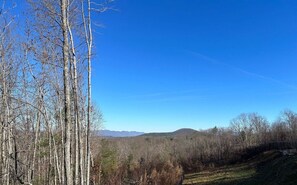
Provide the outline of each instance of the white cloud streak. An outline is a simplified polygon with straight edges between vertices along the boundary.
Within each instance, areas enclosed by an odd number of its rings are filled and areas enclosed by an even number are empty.
[[[284,82],[280,80],[275,79],[270,77],[259,74],[245,70],[236,66],[226,63],[220,61],[209,57],[201,54],[201,53],[190,51],[186,51],[189,53],[204,60],[204,61],[209,62],[213,64],[222,66],[231,70],[239,72],[248,76],[249,76],[264,80],[265,81],[276,84],[295,90],[297,90],[297,86],[292,85]]]

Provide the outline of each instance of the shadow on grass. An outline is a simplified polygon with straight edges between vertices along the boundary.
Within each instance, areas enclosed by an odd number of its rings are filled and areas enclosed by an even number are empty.
[[[250,160],[245,163],[236,165],[222,167],[218,169],[211,171],[204,171],[197,173],[185,175],[185,180],[183,184],[210,185],[297,185],[297,156],[281,156],[281,154],[277,152],[269,152]]]

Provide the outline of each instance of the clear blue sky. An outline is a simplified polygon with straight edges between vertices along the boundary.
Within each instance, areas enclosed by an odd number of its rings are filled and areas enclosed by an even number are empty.
[[[97,30],[96,39],[96,56],[93,72],[93,95],[104,116],[104,128],[112,130],[132,130],[148,132],[153,131],[171,131],[185,127],[197,129],[204,129],[216,126],[224,127],[229,125],[229,121],[240,113],[257,112],[265,117],[270,121],[274,121],[282,110],[287,109],[297,110],[297,1],[293,0],[168,0],[117,0],[112,4],[118,11],[112,11],[98,17],[98,21],[104,24],[106,28]]]
[[[185,127],[197,129],[204,129],[216,126],[227,127],[231,119],[244,112],[257,112],[271,121],[275,120],[281,111],[287,108],[297,112],[297,0],[291,0],[123,0],[116,0],[112,5],[119,11],[110,11],[95,18],[97,23],[104,24],[105,28],[96,30],[95,37],[95,55],[93,67],[93,98],[102,111],[104,118],[104,128],[112,130],[132,130],[148,132],[155,131],[171,131]]]
[[[257,112],[267,117],[271,121],[275,120],[281,110],[288,108],[296,111],[297,103],[297,1],[291,0],[259,0],[163,0],[118,0],[113,5],[120,11],[107,13],[98,18],[105,26],[96,37],[97,52],[98,56],[94,70],[94,98],[102,110],[105,120],[104,125],[106,129],[117,130],[158,131],[172,131],[179,128],[186,127],[197,129],[203,129],[215,126],[228,126],[230,119],[243,112]]]

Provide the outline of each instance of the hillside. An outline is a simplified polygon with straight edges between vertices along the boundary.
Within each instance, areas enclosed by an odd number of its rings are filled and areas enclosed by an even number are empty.
[[[153,133],[149,133],[143,134],[140,136],[151,137],[159,137],[157,136],[164,137],[162,136],[167,137],[165,136],[169,137],[182,136],[186,136],[184,135],[190,136],[199,132],[193,129],[187,128],[183,128],[172,132],[167,132]]]
[[[202,171],[198,173],[186,174],[183,184],[186,185],[194,184],[199,185],[275,185],[279,184],[284,185],[297,185],[297,156],[283,156],[280,152],[276,151],[269,151],[255,156],[249,160],[244,163],[233,165],[226,166]]]
[[[148,133],[133,131],[119,131],[105,130],[101,130],[95,131],[95,133],[97,136],[108,137],[133,137],[137,136],[152,137],[159,137],[157,136],[164,137],[162,136],[167,137],[186,136],[191,136],[195,134],[199,133],[199,132],[193,129],[187,128],[183,128],[172,132],[166,132],[152,133]]]

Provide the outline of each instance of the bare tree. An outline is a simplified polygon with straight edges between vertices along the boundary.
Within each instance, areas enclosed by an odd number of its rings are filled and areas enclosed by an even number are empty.
[[[2,28],[0,32],[0,69],[1,73],[0,78],[0,90],[1,94],[0,101],[0,116],[1,150],[1,169],[2,185],[9,185],[14,177],[12,171],[17,172],[11,168],[15,165],[13,165],[13,159],[9,156],[11,156],[17,151],[13,151],[13,140],[14,136],[13,132],[14,114],[13,116],[14,111],[13,104],[11,99],[13,91],[15,84],[14,79],[15,81],[16,66],[13,62],[13,43],[10,26],[13,21],[5,9],[5,1],[2,1],[2,5],[0,11],[0,24]]]
[[[248,115],[249,119],[250,125],[252,132],[255,144],[265,143],[267,140],[267,136],[269,125],[268,126],[268,121],[262,116],[256,113],[252,113]]]
[[[91,64],[92,51],[93,39],[92,31],[91,12],[91,1],[87,0],[87,18],[85,15],[84,2],[83,0],[81,4],[82,6],[82,11],[83,21],[85,33],[85,39],[87,47],[87,51],[88,71],[88,75],[87,80],[88,78],[87,92],[88,96],[87,97],[87,116],[86,135],[86,146],[85,146],[87,150],[86,153],[86,185],[89,185],[90,173],[90,139],[90,134],[91,114],[91,91]]]
[[[65,125],[65,136],[64,134],[65,142],[65,146],[64,150],[65,154],[64,163],[66,182],[65,184],[69,185],[73,185],[73,178],[71,164],[71,131],[72,127],[71,123],[70,102],[70,83],[69,56],[69,40],[68,35],[69,37],[68,26],[68,14],[67,10],[69,5],[67,0],[61,0],[61,27],[63,34],[63,63],[64,61],[63,68],[64,90],[64,107],[65,119],[64,117]]]

